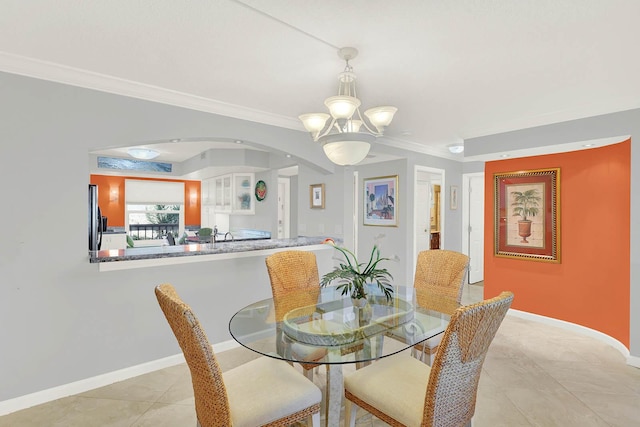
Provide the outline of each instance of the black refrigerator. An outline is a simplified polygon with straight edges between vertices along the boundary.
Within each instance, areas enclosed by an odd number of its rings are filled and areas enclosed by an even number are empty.
[[[88,184],[88,227],[89,247],[89,251],[96,251],[100,250],[101,246],[103,230],[103,222],[101,212],[98,203],[98,186],[93,184]]]

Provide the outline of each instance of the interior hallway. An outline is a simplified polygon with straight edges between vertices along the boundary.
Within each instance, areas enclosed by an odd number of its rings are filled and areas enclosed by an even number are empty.
[[[555,426],[567,427],[612,426],[630,427],[640,425],[640,369],[626,365],[624,358],[617,350],[592,338],[547,325],[507,315],[490,348],[482,373],[473,423],[474,427]],[[60,426],[71,427],[111,426],[115,427],[170,426],[196,426],[196,421],[190,375],[186,364],[176,366],[0,417],[0,427]],[[221,365],[225,371],[257,356],[243,347],[216,354]],[[483,289],[481,285],[469,285],[464,289],[463,304],[482,300]],[[366,415],[360,415],[357,426],[383,426],[387,424]],[[317,384],[322,387],[325,379],[324,369],[320,368],[314,377]],[[353,366],[345,366],[345,373]]]

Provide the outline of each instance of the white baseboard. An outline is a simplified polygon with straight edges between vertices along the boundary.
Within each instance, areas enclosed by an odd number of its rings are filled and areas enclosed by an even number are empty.
[[[508,314],[521,318],[557,327],[576,333],[591,337],[611,346],[620,352],[625,358],[628,365],[640,367],[640,358],[631,356],[628,348],[618,340],[601,332],[584,326],[569,322],[540,315],[513,309],[509,309]]]
[[[185,362],[184,356],[181,352],[180,354],[175,355],[88,378],[26,395],[3,401],[0,401],[0,416],[4,415],[61,398],[81,393],[135,377],[141,375],[162,369],[180,364]],[[240,346],[236,341],[232,340],[227,341],[215,344],[215,352],[220,353]]]
[[[628,356],[627,359],[627,364],[634,367],[639,368],[640,368],[640,357],[632,356]]]

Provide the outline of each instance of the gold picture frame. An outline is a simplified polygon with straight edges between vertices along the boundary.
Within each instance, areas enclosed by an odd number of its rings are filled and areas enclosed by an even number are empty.
[[[494,252],[494,256],[556,263],[560,263],[560,168],[550,168],[494,174]]]
[[[325,209],[325,184],[314,184],[310,186],[310,209]]]

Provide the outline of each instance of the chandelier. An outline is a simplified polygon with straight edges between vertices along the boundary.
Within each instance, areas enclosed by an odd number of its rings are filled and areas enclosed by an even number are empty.
[[[300,115],[299,117],[306,129],[311,133],[313,140],[322,144],[325,153],[332,162],[339,165],[353,165],[358,163],[366,157],[369,151],[371,142],[381,135],[392,120],[397,108],[392,106],[381,106],[368,109],[364,113],[370,123],[364,120],[360,111],[361,101],[357,98],[355,81],[356,77],[349,62],[357,56],[358,50],[352,47],[345,47],[338,50],[338,54],[346,63],[344,71],[338,75],[339,84],[338,89],[338,95],[327,98],[324,103],[330,114],[322,113],[312,113]]]

